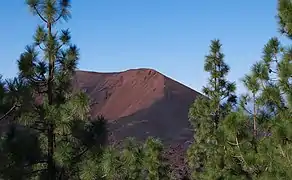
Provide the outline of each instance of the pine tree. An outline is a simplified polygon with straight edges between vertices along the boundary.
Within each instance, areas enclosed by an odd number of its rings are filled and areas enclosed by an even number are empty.
[[[141,143],[136,141],[134,138],[128,138],[124,143],[123,152],[122,150],[121,156],[121,160],[123,164],[122,168],[122,172],[124,173],[123,179],[134,180],[144,179],[143,178],[143,147]]]
[[[27,3],[30,7],[33,13],[39,16],[40,18],[46,26],[46,27],[40,25],[37,29],[36,33],[34,37],[35,42],[32,46],[27,46],[26,52],[21,55],[19,62],[19,68],[21,76],[29,81],[29,83],[34,83],[36,88],[38,88],[38,93],[42,93],[46,105],[44,107],[40,107],[40,111],[58,111],[55,108],[63,103],[59,99],[65,99],[66,91],[69,87],[63,87],[67,89],[58,89],[58,85],[67,85],[68,81],[76,66],[79,54],[76,46],[72,45],[67,49],[63,51],[63,46],[69,45],[70,41],[70,35],[68,30],[62,31],[61,34],[57,34],[57,32],[53,32],[52,29],[61,18],[66,19],[70,16],[69,12],[70,2],[65,0],[60,2],[54,1],[27,0]],[[56,125],[54,121],[55,116],[45,118],[46,114],[42,112],[41,123],[45,126],[47,143],[46,147],[47,151],[48,179],[56,179],[56,167],[54,159],[55,153],[55,143],[56,145],[55,133]],[[43,53],[43,58],[38,57],[40,53],[36,50],[37,46]],[[57,68],[58,62],[60,66],[59,68],[60,74]],[[58,98],[58,96],[65,96]],[[46,115],[50,116],[51,114]],[[59,80],[59,84],[57,84]]]
[[[123,179],[124,175],[125,177],[125,172],[122,171],[123,168],[122,168],[124,164],[123,163],[121,160],[121,155],[118,150],[118,149],[111,146],[110,146],[106,148],[104,152],[101,160],[102,178],[105,180],[110,180]]]
[[[287,61],[291,61],[292,53],[287,53],[276,38],[272,38],[264,47],[263,56],[262,60],[253,65],[251,72],[245,76],[243,81],[249,93],[242,97],[238,111],[230,114],[221,124],[221,130],[224,135],[225,144],[228,166],[230,167],[228,172],[226,172],[226,176],[238,179],[291,179],[291,165],[289,157],[292,148],[290,140],[291,136],[289,130],[292,126],[291,121],[291,107],[289,99],[291,92],[291,84],[288,77],[292,75],[291,66]],[[248,108],[248,104],[252,104],[252,108]]]
[[[0,105],[1,109],[0,114],[2,114],[1,118],[0,116],[0,121],[7,121],[12,115],[16,115],[12,113],[16,111],[16,110],[23,109],[27,106],[29,106],[29,102],[31,94],[29,88],[21,79],[17,78],[10,79],[4,80],[0,76],[0,89],[1,93],[0,98],[1,103]],[[22,107],[20,107],[20,104],[22,104]]]
[[[149,180],[169,180],[171,176],[170,167],[166,158],[164,157],[163,152],[163,145],[159,139],[156,139],[152,137],[148,137],[144,145],[143,152],[144,150],[144,163],[143,165],[145,169],[146,175],[146,179]]]
[[[238,111],[230,114],[221,124],[221,130],[225,137],[226,159],[229,169],[224,176],[229,178],[238,179],[292,179],[291,162],[290,157],[292,146],[292,138],[290,130],[292,127],[292,97],[292,51],[291,47],[283,46],[277,38],[271,38],[263,49],[263,53],[262,60],[254,64],[250,72],[243,80],[244,84],[248,91],[248,94],[242,96]],[[292,4],[291,0],[278,0],[278,9],[279,23],[281,32],[289,38],[291,38]],[[253,106],[248,109],[248,105]]]
[[[109,180],[122,179],[137,180],[144,179],[143,174],[144,167],[143,166],[143,144],[135,140],[135,138],[130,137],[123,141],[123,142],[121,147],[113,147],[111,146],[107,148],[103,156],[102,162],[102,166],[103,174],[104,179]]]
[[[29,104],[25,102],[29,94],[27,93],[29,89],[20,81],[16,78],[8,80],[3,80],[0,76],[0,132],[0,178],[7,179],[23,179],[26,174],[30,173],[33,169],[26,165],[35,163],[41,158],[41,154],[39,148],[36,134],[32,132],[25,129],[19,127],[15,125],[14,119],[17,115],[16,110],[26,109],[24,108]],[[21,102],[23,105],[21,108],[19,105]]]
[[[11,97],[11,110],[15,106],[13,113],[13,127],[2,138],[3,150],[9,154],[13,154],[19,157],[22,153],[19,151],[12,152],[8,150],[12,148],[11,137],[21,142],[21,131],[25,130],[30,132],[38,137],[36,145],[39,144],[39,148],[35,147],[34,150],[39,150],[40,156],[34,160],[17,159],[17,164],[22,164],[27,167],[32,171],[18,174],[18,179],[31,179],[35,178],[46,179],[89,179],[83,174],[89,174],[96,179],[99,175],[98,169],[99,157],[102,153],[100,147],[106,142],[106,127],[105,120],[101,117],[96,121],[90,117],[89,113],[90,107],[88,97],[83,93],[72,89],[72,80],[79,58],[79,53],[76,45],[72,45],[70,41],[71,37],[68,29],[59,31],[56,28],[60,20],[68,20],[70,17],[70,0],[27,0],[27,3],[34,15],[38,15],[44,25],[39,25],[34,36],[34,43],[26,47],[26,51],[20,55],[18,62],[19,76],[12,81],[7,86],[7,95]],[[3,174],[9,174],[8,168],[4,168]],[[95,167],[96,171],[91,171],[91,166]],[[33,148],[29,144],[29,139],[26,146]],[[14,161],[14,159],[9,159],[6,161]]]
[[[156,180],[160,179],[165,180],[170,179],[170,167],[167,161],[163,155],[163,146],[159,140],[151,137],[149,137],[144,144],[137,141],[133,138],[129,138],[124,141],[122,147],[112,148],[114,147],[108,147],[103,156],[101,165],[103,173],[103,179],[107,180],[126,179],[145,180],[143,179]]]
[[[204,97],[199,97],[190,108],[189,115],[192,126],[193,125],[195,133],[194,138],[194,142],[188,150],[188,160],[193,172],[191,176],[195,179],[218,179],[221,175],[224,168],[224,155],[223,147],[220,146],[220,139],[218,135],[218,130],[219,124],[232,109],[236,102],[235,89],[235,84],[227,81],[226,77],[229,71],[229,66],[224,61],[224,55],[222,52],[222,46],[219,40],[212,40],[210,48],[210,53],[206,56],[204,68],[210,75],[209,81],[207,86],[203,88]]]

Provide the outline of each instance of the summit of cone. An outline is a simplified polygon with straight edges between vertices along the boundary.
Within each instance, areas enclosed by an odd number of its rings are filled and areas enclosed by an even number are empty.
[[[77,70],[74,79],[74,87],[84,91],[89,95],[91,103],[91,114],[94,116],[102,115],[108,120],[110,136],[109,141],[114,144],[118,144],[127,137],[133,137],[139,140],[144,141],[150,136],[158,138],[163,142],[166,147],[166,153],[175,169],[183,172],[186,167],[184,159],[187,147],[193,141],[193,134],[191,126],[188,120],[188,115],[189,107],[200,94],[194,90],[172,79],[155,70],[146,68],[132,69],[120,72],[105,72],[107,73]]]

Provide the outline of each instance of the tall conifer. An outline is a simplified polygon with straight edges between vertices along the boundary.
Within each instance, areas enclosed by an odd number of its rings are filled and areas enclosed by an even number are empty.
[[[92,177],[98,177],[99,173],[97,168],[100,161],[99,156],[101,152],[100,146],[105,143],[106,137],[105,120],[101,117],[96,121],[89,116],[89,99],[83,92],[75,91],[72,87],[72,82],[74,74],[79,58],[79,51],[76,45],[71,44],[71,36],[69,30],[57,30],[59,21],[63,20],[67,21],[70,17],[70,8],[71,4],[69,0],[26,0],[27,3],[32,13],[40,19],[41,23],[37,28],[34,37],[34,42],[26,47],[25,52],[21,54],[18,62],[19,76],[6,85],[7,93],[13,100],[13,101],[18,108],[13,110],[13,124],[2,140],[3,153],[13,154],[13,157],[27,157],[28,154],[24,154],[19,151],[12,151],[13,141],[21,142],[21,131],[25,130],[37,136],[37,143],[31,144],[23,144],[23,148],[33,148],[36,152],[38,149],[40,155],[33,160],[26,160],[23,158],[17,158],[18,163],[15,163],[16,159],[7,159],[7,162],[13,162],[15,168],[22,169],[30,167],[28,171],[18,174],[18,179],[30,179],[35,178],[55,180],[60,179],[89,179]],[[6,164],[1,164],[1,168],[3,176],[8,175],[11,168]],[[34,139],[27,139],[28,143]],[[96,171],[90,170],[94,166]],[[89,176],[81,176],[85,174]]]
[[[222,45],[219,40],[212,40],[210,47],[210,53],[205,58],[204,70],[209,73],[208,85],[203,88],[204,97],[199,97],[191,107],[189,113],[190,121],[194,128],[195,133],[194,138],[195,139],[188,151],[188,160],[191,166],[193,173],[193,178],[204,179],[216,179],[221,176],[221,172],[224,167],[223,165],[224,157],[222,153],[222,147],[220,147],[219,140],[217,136],[219,124],[224,118],[232,109],[234,104],[236,103],[235,88],[235,84],[228,81],[227,79],[227,75],[229,71],[229,66],[224,61],[224,55],[222,52]]]
[[[222,143],[225,148],[225,170],[224,177],[228,179],[292,179],[291,162],[290,157],[292,146],[291,142],[292,114],[291,104],[292,84],[292,51],[290,46],[285,46],[280,42],[278,38],[271,38],[263,49],[262,59],[253,65],[250,72],[244,77],[243,82],[248,91],[248,94],[242,96],[237,111],[231,113],[221,122],[220,127],[221,137],[224,137]],[[280,28],[281,32],[289,38],[291,38],[292,2],[289,0],[278,0],[278,15]]]

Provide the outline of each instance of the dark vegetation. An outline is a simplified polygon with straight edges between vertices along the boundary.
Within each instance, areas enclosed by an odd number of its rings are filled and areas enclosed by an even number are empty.
[[[127,138],[119,149],[108,144],[108,126],[107,121],[102,115],[95,118],[90,114],[91,102],[85,93],[78,91],[72,87],[72,81],[79,58],[79,51],[76,45],[71,43],[69,30],[57,30],[57,23],[62,20],[67,21],[70,17],[70,0],[27,0],[28,5],[33,14],[39,17],[43,23],[37,27],[33,41],[20,56],[18,62],[18,76],[11,80],[1,79],[0,88],[0,112],[1,128],[0,151],[0,179],[10,180],[33,179],[91,180],[96,179],[112,180],[127,179],[147,179],[151,180],[179,178],[172,169],[167,158],[163,154],[164,145],[157,139],[150,137],[143,143],[132,138]],[[211,41],[210,52],[205,58],[205,71],[209,73],[209,79],[203,90],[205,97],[198,97],[190,108],[189,113],[189,118],[194,130],[194,142],[190,145],[186,157],[189,166],[188,172],[183,179],[242,179],[246,180],[259,179],[292,179],[292,130],[292,48],[288,46],[283,46],[277,38],[271,38],[263,49],[262,59],[251,67],[251,71],[242,80],[248,92],[240,97],[235,96],[236,84],[228,81],[227,75],[230,70],[228,65],[224,61],[224,55],[221,49],[222,45],[219,40]],[[280,32],[292,41],[292,0],[278,0],[278,22]],[[252,104],[252,109],[248,108],[246,104]]]

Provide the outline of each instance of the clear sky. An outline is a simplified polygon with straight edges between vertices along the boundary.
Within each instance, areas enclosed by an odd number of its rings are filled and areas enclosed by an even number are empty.
[[[72,19],[66,24],[62,24],[62,27],[69,27],[72,33],[72,39],[80,48],[81,56],[79,69],[103,72],[126,70],[132,68],[153,68],[178,81],[199,91],[205,83],[207,75],[203,70],[204,56],[209,52],[210,39],[219,38],[223,44],[223,50],[226,56],[226,61],[231,67],[230,79],[236,81],[249,71],[251,65],[260,58],[263,45],[273,36],[279,36],[276,21],[276,0],[247,0],[243,1],[225,0],[86,0],[73,0],[72,5]],[[14,77],[17,72],[16,60],[23,51],[25,46],[31,43],[33,34],[38,22],[37,18],[32,16],[23,0],[1,1],[0,12],[0,63],[0,73],[7,77]],[[243,91],[239,86],[239,92]]]

